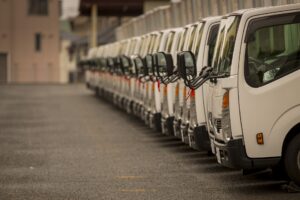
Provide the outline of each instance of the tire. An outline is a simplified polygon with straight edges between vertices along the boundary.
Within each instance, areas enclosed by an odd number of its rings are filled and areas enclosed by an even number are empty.
[[[154,119],[154,121],[155,125],[154,123],[155,129],[156,131],[161,132],[162,129],[161,124],[161,114],[160,113],[158,114],[159,113],[155,114]]]
[[[286,150],[284,154],[284,164],[288,177],[297,184],[300,185],[300,134],[297,134],[288,144]]]

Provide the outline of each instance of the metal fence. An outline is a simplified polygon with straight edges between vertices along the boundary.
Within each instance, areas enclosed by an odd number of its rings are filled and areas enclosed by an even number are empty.
[[[213,16],[222,15],[241,9],[260,7],[270,6],[274,6],[287,4],[300,3],[300,0],[181,0],[172,3],[168,6],[164,6],[156,8],[123,24],[117,28],[116,33],[117,40],[119,40],[141,35],[157,30],[165,29],[173,27],[179,27],[196,21],[202,18],[209,16]]]

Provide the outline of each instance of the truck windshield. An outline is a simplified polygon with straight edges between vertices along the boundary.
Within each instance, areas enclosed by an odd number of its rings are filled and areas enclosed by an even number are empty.
[[[220,27],[216,46],[213,59],[212,67],[215,74],[219,74],[230,73],[232,59],[234,48],[240,17],[238,16],[231,16],[227,18],[222,20],[221,19],[221,23]]]

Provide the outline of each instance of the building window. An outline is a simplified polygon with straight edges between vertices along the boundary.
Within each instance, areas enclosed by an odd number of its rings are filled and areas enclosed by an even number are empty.
[[[29,10],[28,9],[29,15],[40,15],[44,16],[48,15],[48,0],[28,0]]]
[[[36,33],[35,36],[35,50],[36,52],[40,52],[42,47],[42,43],[41,45],[42,41],[42,34],[40,33]]]

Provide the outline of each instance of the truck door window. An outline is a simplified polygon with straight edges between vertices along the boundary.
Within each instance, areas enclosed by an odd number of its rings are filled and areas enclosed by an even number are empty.
[[[179,53],[181,51],[183,51],[184,43],[185,39],[186,41],[187,32],[187,28],[185,28],[184,31],[181,36],[178,49]]]
[[[207,66],[212,66],[212,62],[214,50],[216,45],[217,37],[218,32],[219,28],[220,25],[218,24],[215,25],[214,24],[210,31],[208,40],[208,44],[207,45],[209,46],[208,55],[208,59]]]
[[[214,73],[219,74],[230,73],[231,66],[234,48],[237,32],[238,27],[239,25],[240,17],[238,16],[229,16],[228,18],[221,20],[221,24],[220,29],[218,36],[216,47],[217,50],[214,52],[213,63]]]
[[[170,32],[168,36],[168,39],[167,39],[165,51],[169,53],[171,50],[172,45],[175,33],[176,32]]]
[[[193,49],[195,53],[195,58],[199,57],[198,56],[199,50],[200,45],[203,32],[204,24],[205,23],[200,23],[197,28],[196,33],[197,34],[196,37],[197,37],[195,42],[194,43],[195,47],[194,45]]]
[[[151,38],[149,46],[149,53],[152,53],[154,49],[154,46],[155,40],[157,36],[158,35],[152,35]]]
[[[188,50],[191,50],[192,48],[193,43],[195,38],[195,34],[196,28],[197,27],[193,26],[191,32],[189,41],[188,46]]]
[[[295,22],[289,22],[282,24],[275,24],[270,26],[264,27],[259,28],[250,34],[248,36],[247,42],[245,70],[245,78],[248,84],[253,87],[259,87],[269,83],[286,75],[300,68],[300,22],[293,23]],[[274,23],[280,21],[273,17]]]

